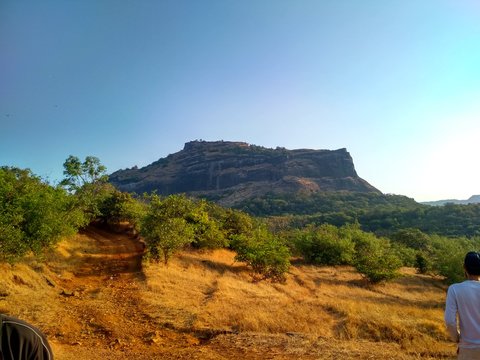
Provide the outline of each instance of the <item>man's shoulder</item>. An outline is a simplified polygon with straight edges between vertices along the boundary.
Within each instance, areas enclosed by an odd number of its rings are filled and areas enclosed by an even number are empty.
[[[448,289],[448,291],[454,291],[456,292],[461,291],[465,289],[465,291],[472,291],[472,290],[476,291],[480,291],[480,282],[476,281],[472,281],[466,280],[465,281],[458,283],[451,284]]]
[[[460,282],[458,283],[454,283],[449,285],[448,288],[448,293],[456,293],[460,291],[462,291],[463,288],[465,288],[465,286],[464,282]]]

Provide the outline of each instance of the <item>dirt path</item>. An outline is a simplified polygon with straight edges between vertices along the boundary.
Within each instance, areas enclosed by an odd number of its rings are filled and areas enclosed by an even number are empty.
[[[142,271],[142,258],[144,247],[142,243],[128,235],[111,233],[97,228],[89,228],[83,234],[94,241],[95,245],[84,252],[79,267],[76,267],[71,278],[61,281],[64,308],[68,315],[67,331],[57,334],[53,344],[58,359],[145,359],[192,358],[192,345],[198,345],[200,341],[196,336],[168,329],[163,324],[159,324],[142,311],[142,301],[139,297],[139,289],[146,286],[144,273]],[[219,358],[217,357],[201,357],[205,358]]]

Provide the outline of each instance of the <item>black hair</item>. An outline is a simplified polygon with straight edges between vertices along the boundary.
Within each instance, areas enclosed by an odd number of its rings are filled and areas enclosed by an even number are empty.
[[[473,252],[468,252],[465,257],[464,263],[464,267],[466,271],[469,275],[480,275],[480,254],[479,252],[475,252],[471,251]]]

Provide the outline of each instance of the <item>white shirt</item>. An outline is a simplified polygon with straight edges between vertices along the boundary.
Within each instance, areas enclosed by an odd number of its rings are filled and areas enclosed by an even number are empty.
[[[480,348],[480,281],[468,280],[463,282],[451,285],[448,289],[444,317],[445,323],[450,336],[454,341],[459,341],[459,347],[468,348]],[[457,328],[457,313],[459,321],[459,332]]]

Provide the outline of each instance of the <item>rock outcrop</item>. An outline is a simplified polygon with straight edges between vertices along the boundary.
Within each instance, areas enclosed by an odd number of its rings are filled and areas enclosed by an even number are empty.
[[[380,192],[357,175],[351,156],[346,149],[332,150],[311,150],[307,149],[289,150],[282,148],[271,149],[240,142],[215,141],[217,142],[193,141],[185,144],[184,149],[159,160],[145,167],[120,170],[110,175],[110,182],[123,191],[141,193],[155,191],[160,194],[186,193],[195,196],[202,196],[226,205],[231,206],[243,200],[264,195],[268,193],[336,191]]]

